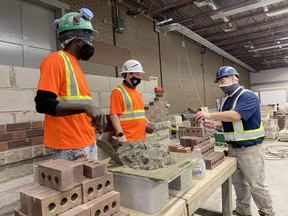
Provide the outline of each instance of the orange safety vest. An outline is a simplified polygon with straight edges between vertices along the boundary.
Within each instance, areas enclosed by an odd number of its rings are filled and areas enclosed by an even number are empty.
[[[43,78],[40,79],[38,89],[56,92],[58,91],[57,95],[57,100],[63,103],[74,104],[72,103],[92,104],[92,98],[86,82],[85,77],[77,61],[73,56],[69,57],[70,54],[64,51],[60,51],[56,53],[60,55],[64,62],[65,72],[63,70],[63,62],[58,59],[60,58],[53,53],[46,57],[49,61],[40,66],[43,71]],[[68,149],[83,148],[94,143],[95,141],[95,130],[93,126],[91,126],[91,119],[84,113],[78,114],[64,116],[55,116],[45,115],[44,134],[44,145],[56,149]],[[49,76],[49,64],[54,64],[58,64],[58,68],[60,68],[59,73],[55,72],[50,74],[51,80],[46,80]],[[46,84],[55,79],[57,83],[61,83],[60,86]],[[53,58],[58,60],[51,62]],[[72,68],[74,64],[76,68]],[[41,75],[42,77],[42,70]]]

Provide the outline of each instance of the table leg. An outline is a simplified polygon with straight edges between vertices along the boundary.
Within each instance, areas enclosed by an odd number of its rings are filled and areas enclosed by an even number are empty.
[[[222,208],[223,216],[231,216],[232,214],[232,179],[230,176],[222,185]]]

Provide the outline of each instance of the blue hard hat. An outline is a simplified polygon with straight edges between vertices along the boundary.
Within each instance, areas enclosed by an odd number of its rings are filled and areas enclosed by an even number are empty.
[[[238,79],[239,75],[235,68],[234,68],[230,66],[222,66],[221,69],[220,67],[216,73],[216,76],[215,83],[219,82],[217,81],[224,77],[228,77],[234,75],[235,75]]]

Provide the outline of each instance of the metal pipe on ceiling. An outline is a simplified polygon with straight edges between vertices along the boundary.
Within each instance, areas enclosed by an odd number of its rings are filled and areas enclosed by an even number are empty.
[[[163,26],[159,26],[155,27],[160,31],[163,32],[167,32],[176,31],[182,34],[191,39],[215,52],[232,61],[242,66],[252,72],[253,72],[257,71],[251,67],[233,56],[216,46],[199,35],[187,28],[178,23],[174,23],[172,24],[171,24]]]

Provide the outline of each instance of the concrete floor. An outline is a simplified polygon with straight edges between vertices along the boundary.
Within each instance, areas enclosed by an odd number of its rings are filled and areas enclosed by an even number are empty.
[[[269,186],[273,201],[274,208],[277,216],[284,216],[288,215],[288,209],[286,205],[288,204],[288,142],[283,142],[271,140],[265,140],[264,144],[267,149],[284,152],[286,155],[286,159],[273,158],[267,154],[266,159],[266,182]],[[221,190],[220,189],[214,193],[201,208],[213,211],[220,212],[222,211]],[[251,204],[252,208],[252,216],[258,216],[258,210],[254,202],[252,200]],[[233,203],[233,208],[235,208],[235,202],[236,198],[235,193],[233,188],[233,195],[232,199]],[[216,146],[216,151],[222,151],[227,148],[219,146]],[[207,216],[218,215],[216,214],[202,213],[201,215]],[[195,216],[199,214],[194,214]]]

